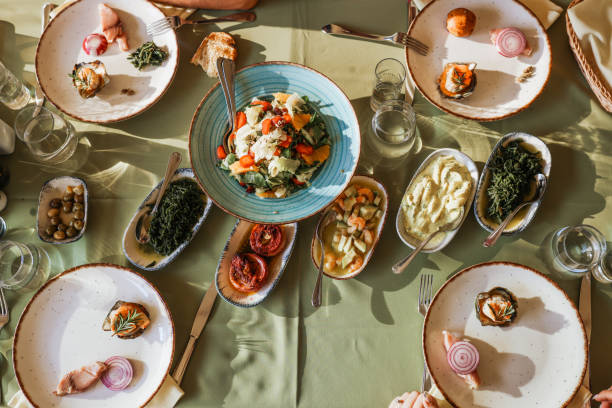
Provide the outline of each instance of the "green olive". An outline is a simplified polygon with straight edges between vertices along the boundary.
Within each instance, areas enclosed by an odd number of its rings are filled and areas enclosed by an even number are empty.
[[[67,237],[71,238],[77,235],[78,234],[77,230],[73,227],[69,227],[65,232],[67,236]]]
[[[74,194],[70,192],[66,192],[63,197],[63,201],[73,201],[74,199]]]
[[[58,216],[55,216],[50,219],[50,221],[51,225],[56,226],[62,222]]]
[[[78,203],[83,203],[84,201],[84,195],[80,194],[82,195],[75,195],[74,197],[74,201]]]
[[[72,225],[75,229],[79,231],[83,229],[84,225],[83,221],[81,220],[73,220]]]
[[[59,209],[57,208],[52,208],[48,210],[47,214],[49,218],[51,218],[59,215]]]
[[[77,195],[83,195],[84,191],[83,186],[80,185],[72,187],[72,191]]]
[[[55,226],[51,225],[47,227],[45,231],[48,236],[52,236],[57,229]]]
[[[66,235],[67,234],[63,231],[59,231],[59,230],[53,234],[53,238],[55,238],[57,240],[61,240],[65,239]]]
[[[58,198],[56,198],[51,200],[50,205],[51,208],[60,208],[61,204],[61,200]]]
[[[80,220],[84,219],[84,211],[80,210],[74,212],[74,218],[78,220]]]
[[[84,209],[84,207],[82,203],[75,202],[72,208],[72,209],[74,212],[79,211],[83,211]]]
[[[64,212],[67,213],[71,212],[73,207],[73,203],[71,202],[64,202],[63,209]]]
[[[58,225],[57,226],[57,230],[60,231],[65,232],[68,227],[64,224],[63,223]]]

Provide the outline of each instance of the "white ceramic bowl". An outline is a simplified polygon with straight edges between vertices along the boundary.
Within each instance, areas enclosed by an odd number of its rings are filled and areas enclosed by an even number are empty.
[[[70,269],[47,282],[33,297],[24,310],[17,326],[13,344],[13,366],[20,387],[27,399],[34,407],[77,408],[142,407],[158,392],[170,369],[174,350],[174,326],[170,312],[157,289],[142,276],[126,268],[108,264],[89,264]],[[119,392],[109,390],[100,381],[82,394],[59,397],[52,394],[62,376],[71,371],[97,361],[103,361],[115,355],[126,357],[132,363],[135,375],[127,389]],[[101,329],[108,312],[117,300],[140,303],[145,306],[150,314],[151,323],[142,335],[134,339],[120,339]]]
[[[427,44],[431,50],[427,56],[423,56],[406,47],[406,59],[410,74],[420,92],[433,104],[444,111],[460,117],[481,121],[499,120],[515,114],[527,108],[540,95],[548,81],[551,69],[552,59],[550,43],[545,30],[535,15],[526,7],[517,0],[433,0],[417,16],[410,28],[409,35]],[[451,62],[473,62],[477,64],[476,70],[477,84],[473,94],[465,99],[457,100],[443,98],[437,88],[437,80],[441,73],[445,64]],[[517,27],[525,34],[534,54],[528,57],[506,58],[499,54],[489,38],[489,30],[507,27]],[[448,12],[457,7],[468,7],[476,16],[476,23],[474,31],[469,37],[455,37],[446,30],[446,20]],[[535,75],[520,85],[514,81],[528,66],[535,66]]]
[[[36,73],[38,81],[47,98],[60,110],[78,120],[99,123],[106,123],[124,120],[140,114],[158,101],[169,87],[178,67],[179,49],[176,34],[172,29],[152,39],[158,46],[166,49],[169,55],[167,60],[160,66],[150,66],[138,71],[127,59],[128,55],[145,42],[152,40],[146,33],[145,26],[157,20],[165,18],[164,13],[147,0],[78,0],[65,7],[48,24],[39,41],[35,57]],[[88,34],[101,32],[98,9],[99,3],[105,3],[117,11],[127,36],[130,48],[128,52],[121,51],[117,44],[109,44],[107,51],[99,57],[88,56],[82,48],[82,42]],[[83,99],[72,85],[72,80],[69,76],[77,62],[89,62],[97,59],[103,62],[110,77],[110,82],[95,97]],[[132,89],[135,95],[122,94],[121,89]]]
[[[423,349],[428,368],[433,380],[448,401],[457,408],[485,407],[508,408],[526,407],[555,408],[565,407],[579,389],[585,372],[587,360],[587,347],[585,331],[577,309],[567,295],[558,285],[541,273],[522,265],[506,262],[491,262],[472,266],[459,272],[447,281],[437,292],[428,310],[423,327]],[[477,294],[499,286],[509,289],[518,299],[518,316],[512,324],[506,327],[482,326],[476,315],[474,303]],[[478,348],[480,356],[478,371],[481,381],[479,389],[473,390],[449,368],[443,343],[443,329],[467,339]]]

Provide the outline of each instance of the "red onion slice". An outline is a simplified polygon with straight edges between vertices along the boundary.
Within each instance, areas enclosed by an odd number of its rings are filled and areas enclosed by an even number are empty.
[[[460,341],[453,344],[449,349],[447,355],[447,361],[452,370],[458,374],[462,375],[466,375],[476,370],[479,363],[479,353],[476,347],[470,343],[465,341]]]
[[[109,389],[113,391],[119,391],[125,389],[130,383],[133,377],[133,369],[131,363],[126,358],[119,356],[114,356],[105,361],[105,363],[108,367],[99,380]]]
[[[510,58],[518,56],[525,50],[527,43],[525,36],[522,31],[513,27],[503,29],[497,33],[495,41],[496,48],[501,55]]]

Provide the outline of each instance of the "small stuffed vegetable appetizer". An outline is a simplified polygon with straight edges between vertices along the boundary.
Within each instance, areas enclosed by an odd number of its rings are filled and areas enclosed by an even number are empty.
[[[518,314],[518,302],[513,293],[506,289],[501,287],[495,287],[489,291],[480,293],[476,296],[475,305],[476,313],[479,320],[483,326],[508,326],[515,320]]]
[[[476,85],[476,75],[475,71],[476,65],[475,63],[447,63],[444,67],[443,71],[438,80],[438,89],[443,97],[451,99],[460,99],[465,98],[472,94]]]
[[[149,313],[143,305],[137,303],[117,301],[111,309],[103,323],[102,329],[105,331],[112,331],[113,335],[121,339],[132,339],[141,335],[150,324],[150,317]]]
[[[277,93],[270,97],[254,98],[244,109],[237,113],[234,133],[228,139],[229,152],[222,146],[218,146],[216,153],[219,160],[219,167],[229,173],[249,193],[253,193],[263,198],[283,198],[298,190],[308,187],[314,174],[328,158],[330,153],[330,138],[321,115],[315,109],[315,105],[305,96],[294,94]]]
[[[232,259],[229,275],[230,282],[234,288],[240,292],[247,293],[255,292],[261,288],[264,284],[268,275],[268,265],[265,259],[256,254],[250,253],[236,254]]]
[[[249,243],[252,250],[259,255],[268,257],[275,256],[283,250],[284,246],[284,235],[281,227],[277,225],[262,224],[258,224],[253,227],[250,234]]]

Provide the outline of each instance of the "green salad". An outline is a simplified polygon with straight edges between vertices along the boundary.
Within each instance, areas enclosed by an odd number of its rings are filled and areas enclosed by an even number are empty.
[[[330,152],[330,139],[323,120],[312,102],[305,96],[300,97],[296,94],[276,93],[269,97],[255,98],[237,114],[234,132],[228,139],[229,152],[222,146],[218,146],[217,153],[220,168],[226,171],[249,192],[264,198],[281,198],[310,185],[310,181],[317,169],[328,159]]]

